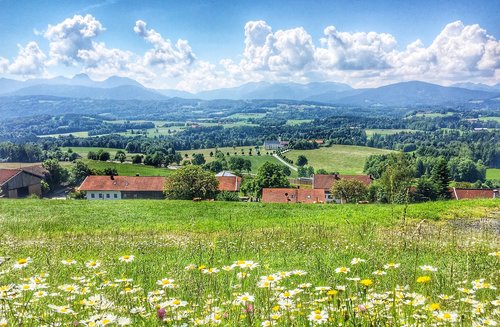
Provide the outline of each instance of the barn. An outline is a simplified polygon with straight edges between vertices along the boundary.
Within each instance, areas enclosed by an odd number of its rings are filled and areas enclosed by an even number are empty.
[[[34,195],[41,196],[42,194],[41,181],[43,180],[44,176],[41,171],[37,171],[36,169],[0,169],[0,197],[9,198],[19,198],[26,197],[30,195]]]
[[[165,182],[166,181],[165,177],[122,176],[100,176],[90,175],[92,176],[87,176],[79,188],[80,191],[85,191],[87,200],[107,200],[130,199],[163,199],[164,197],[163,191]]]

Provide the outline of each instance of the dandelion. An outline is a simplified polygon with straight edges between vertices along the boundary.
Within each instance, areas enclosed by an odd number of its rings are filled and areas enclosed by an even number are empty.
[[[340,267],[335,269],[335,273],[340,274],[338,273],[348,274],[346,273],[350,272],[350,268],[346,267]]]
[[[429,276],[421,276],[417,278],[416,282],[419,283],[429,283],[431,281],[431,277]]]
[[[328,315],[326,312],[319,310],[314,310],[316,311],[312,311],[309,316],[308,319],[310,321],[314,324],[322,324],[327,322],[328,320]]]
[[[119,261],[129,263],[133,261],[134,261],[135,257],[134,255],[124,255],[120,257],[119,256]]]
[[[99,261],[89,261],[85,263],[85,266],[88,268],[92,269],[96,269],[100,267],[101,266],[101,262]]]
[[[431,303],[428,308],[429,308],[430,311],[437,311],[441,309],[441,308],[440,304],[436,303]]]
[[[359,283],[364,286],[367,287],[371,286],[373,283],[374,282],[370,279],[362,279],[364,280],[360,280]]]
[[[32,262],[32,259],[29,257],[25,258],[18,259],[14,264],[13,267],[15,269],[22,269],[28,266],[28,264]]]

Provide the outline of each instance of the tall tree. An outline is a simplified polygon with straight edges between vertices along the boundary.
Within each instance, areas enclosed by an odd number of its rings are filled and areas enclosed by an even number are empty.
[[[431,180],[436,184],[437,190],[438,198],[442,199],[446,199],[450,198],[449,186],[450,180],[448,166],[446,159],[444,157],[440,157],[433,169],[431,173]]]
[[[211,199],[215,198],[218,188],[218,181],[212,172],[205,171],[199,166],[190,165],[181,168],[175,171],[172,175],[168,177],[165,185],[164,192],[168,199],[177,199],[190,200],[194,198]]]
[[[269,162],[265,162],[259,169],[256,177],[255,182],[257,186],[257,193],[260,198],[263,188],[272,188],[289,187],[290,184],[280,164],[276,164]]]
[[[53,190],[68,180],[69,175],[67,170],[60,165],[58,160],[54,159],[50,159],[43,162],[42,165],[47,171],[45,179],[49,186],[50,190]]]
[[[385,170],[382,174],[379,182],[383,189],[389,203],[403,203],[408,201],[409,193],[409,189],[411,185],[412,178],[414,175],[414,171],[407,157],[401,153],[394,157],[395,161],[388,164]]]

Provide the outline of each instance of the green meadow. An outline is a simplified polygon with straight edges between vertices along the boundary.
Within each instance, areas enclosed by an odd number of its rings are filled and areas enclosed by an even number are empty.
[[[193,326],[197,325],[248,326],[314,326],[318,325],[345,326],[401,325],[405,323],[422,326],[437,324],[470,326],[474,322],[495,318],[499,292],[494,286],[500,285],[500,247],[496,227],[500,205],[497,200],[453,201],[403,205],[304,205],[146,200],[100,201],[51,200],[0,200],[0,291],[3,322],[7,325],[38,326],[47,324],[84,325]],[[478,314],[475,309],[480,302],[482,311]],[[473,304],[465,304],[463,299],[470,299]]]

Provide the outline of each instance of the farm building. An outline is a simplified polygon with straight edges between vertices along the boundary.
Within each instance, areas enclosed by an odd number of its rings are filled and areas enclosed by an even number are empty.
[[[328,174],[329,175],[323,174],[318,174],[313,176],[313,181],[312,185],[313,189],[320,189],[325,191],[325,202],[335,202],[339,203],[342,201],[339,199],[335,199],[330,193],[331,188],[337,181],[342,180],[356,180],[361,182],[368,187],[373,181],[373,177],[369,175],[350,175]]]
[[[264,146],[265,150],[280,150],[285,148],[288,147],[289,143],[288,141],[270,140],[266,141],[264,141]]]
[[[238,192],[240,191],[241,182],[242,178],[231,173],[232,172],[223,171],[215,175],[219,183],[218,187],[219,191]]]
[[[500,198],[499,191],[498,189],[470,189],[452,188],[451,193],[452,199],[460,200],[465,199],[472,199],[483,198],[488,199],[495,198],[499,199]]]
[[[164,197],[163,191],[165,182],[165,177],[153,177],[131,176],[87,176],[79,188],[80,191],[85,191],[88,200],[106,200],[129,199],[163,199]]]
[[[262,196],[262,202],[267,203],[321,203],[325,202],[325,191],[320,189],[313,189],[279,188],[264,188]]]
[[[41,182],[44,177],[43,169],[40,165],[40,169],[36,167],[28,167],[20,169],[0,169],[0,197],[11,198],[22,198],[33,194],[39,196],[42,194]]]

